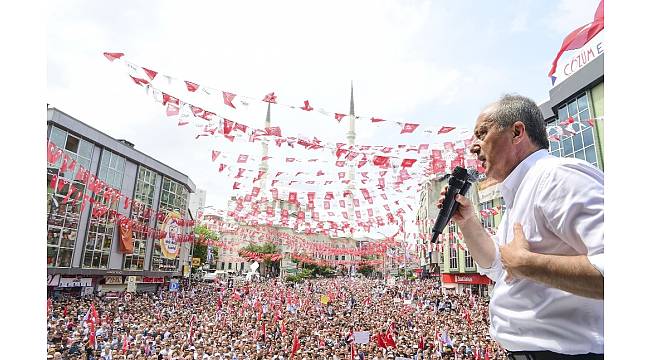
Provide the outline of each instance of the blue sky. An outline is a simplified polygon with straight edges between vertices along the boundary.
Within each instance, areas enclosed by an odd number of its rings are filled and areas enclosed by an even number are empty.
[[[476,116],[483,107],[506,92],[516,92],[542,103],[548,96],[550,81],[546,74],[563,39],[570,31],[590,21],[598,4],[598,0],[564,0],[560,1],[282,1],[221,2],[123,1],[100,2],[70,1],[47,4],[47,102],[113,137],[129,139],[140,150],[189,175],[200,188],[207,189],[207,203],[222,206],[233,181],[218,175],[209,153],[217,148],[227,153],[259,154],[259,145],[237,146],[194,138],[196,129],[180,128],[166,118],[163,109],[137,88],[119,67],[108,62],[101,54],[105,51],[124,52],[130,61],[173,76],[241,94],[260,96],[275,90],[280,102],[300,103],[309,98],[313,106],[344,113],[348,110],[350,80],[354,81],[356,114],[381,117],[397,121],[420,123],[424,126],[447,125],[471,129]],[[344,142],[348,125],[316,115],[306,116],[295,111],[272,109],[273,124],[282,127],[284,136],[308,135],[334,142]],[[445,137],[430,138],[417,134],[399,136],[396,127],[366,123],[357,123],[357,143],[373,145],[440,143]],[[233,120],[260,127],[266,110],[263,106],[232,114]]]

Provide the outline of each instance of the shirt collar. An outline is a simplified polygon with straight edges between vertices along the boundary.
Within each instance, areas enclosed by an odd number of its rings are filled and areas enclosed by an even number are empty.
[[[518,188],[529,170],[539,160],[544,157],[548,156],[548,150],[544,149],[541,149],[531,154],[518,164],[515,168],[499,185],[499,189],[503,197],[506,206],[511,207]]]

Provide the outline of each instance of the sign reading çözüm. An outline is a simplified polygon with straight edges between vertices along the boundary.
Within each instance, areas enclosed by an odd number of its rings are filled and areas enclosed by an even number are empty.
[[[163,256],[168,259],[175,259],[180,253],[180,245],[177,240],[177,236],[182,234],[182,227],[178,226],[177,220],[181,218],[181,215],[177,212],[169,212],[166,217],[162,225],[162,231],[166,233],[166,236],[160,240],[161,251]]]
[[[604,53],[605,49],[604,40],[604,30],[602,30],[582,47],[578,49],[566,52],[560,59],[557,64],[557,67],[552,78],[553,86],[557,86],[557,85],[571,76],[586,65],[599,56]]]

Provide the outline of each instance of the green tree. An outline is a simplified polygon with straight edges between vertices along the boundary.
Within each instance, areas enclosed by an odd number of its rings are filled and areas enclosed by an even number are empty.
[[[276,244],[269,242],[264,243],[260,244],[251,243],[239,250],[239,255],[242,256],[242,252],[246,251],[261,254],[280,254],[280,250]],[[264,267],[266,268],[266,273],[270,272],[279,275],[280,269],[280,260],[272,261],[269,259],[265,258],[263,262]]]

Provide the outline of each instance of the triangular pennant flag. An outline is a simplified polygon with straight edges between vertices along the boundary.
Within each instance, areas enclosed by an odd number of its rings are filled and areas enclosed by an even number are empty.
[[[345,114],[335,113],[335,119],[340,122],[343,118],[344,117],[348,115]]]
[[[146,68],[144,67],[142,67],[142,68],[152,81],[154,79],[157,74],[157,72]]]
[[[116,59],[119,59],[126,54],[122,53],[112,53],[104,52],[103,54],[108,60],[112,62],[113,61]]]
[[[232,104],[232,101],[236,95],[228,92],[223,91],[224,104],[229,106],[233,108],[237,108]]]
[[[275,92],[270,92],[272,93],[267,94],[262,101],[270,103],[278,103],[276,102],[277,96],[273,93]]]
[[[438,130],[437,134],[440,134],[447,133],[455,129],[455,127],[451,127],[443,126]]]
[[[199,85],[195,83],[189,81],[185,81],[187,89],[191,92],[195,92],[198,89]]]
[[[413,133],[413,131],[420,125],[418,124],[405,123],[400,133],[400,134],[409,133]]]
[[[307,100],[304,101],[304,106],[299,108],[306,111],[312,111],[314,108],[310,106],[309,101]]]
[[[377,122],[381,122],[385,121],[384,119],[372,117],[371,120],[373,123]]]

